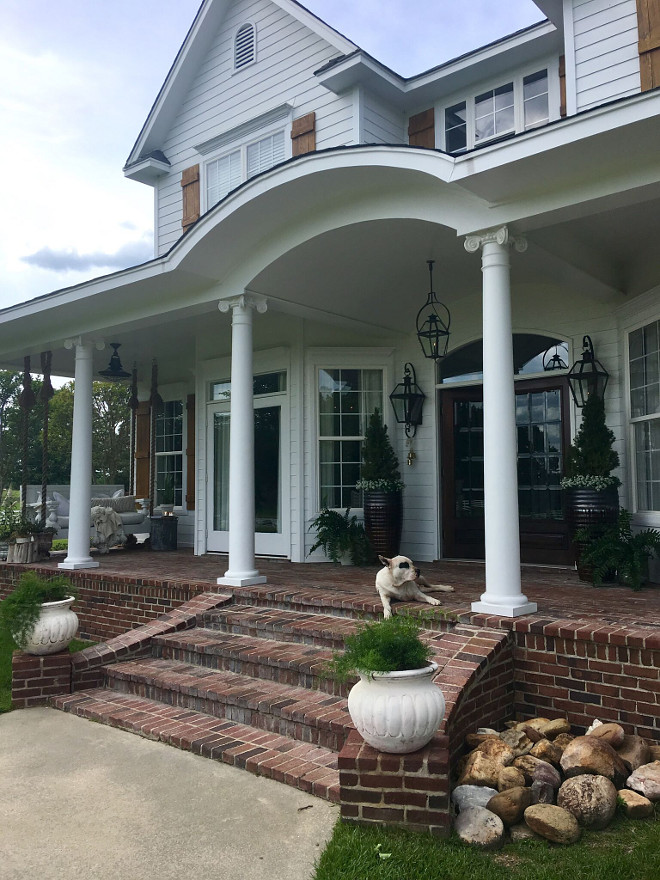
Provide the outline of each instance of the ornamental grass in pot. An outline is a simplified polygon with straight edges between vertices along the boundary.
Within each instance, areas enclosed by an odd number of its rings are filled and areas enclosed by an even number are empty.
[[[22,574],[15,589],[0,604],[0,628],[11,635],[17,647],[30,654],[45,655],[64,650],[76,634],[78,627],[78,617],[70,608],[75,598],[75,590],[69,580],[61,576],[43,578],[30,569]]]
[[[363,491],[364,526],[372,550],[376,558],[380,555],[390,558],[399,554],[403,519],[402,494],[403,484],[400,473],[398,461],[388,435],[387,426],[383,423],[380,411],[377,407],[370,417],[362,447],[362,459],[361,476],[355,488]]]
[[[329,666],[330,673],[340,681],[346,681],[352,673],[358,673],[360,680],[351,688],[348,698],[348,709],[354,725],[367,743],[380,751],[398,754],[413,752],[423,747],[432,739],[444,716],[445,702],[441,689],[432,681],[439,667],[431,659],[432,649],[420,639],[420,626],[414,618],[400,614],[389,618],[362,624],[355,633],[346,638],[344,652],[336,654]]]

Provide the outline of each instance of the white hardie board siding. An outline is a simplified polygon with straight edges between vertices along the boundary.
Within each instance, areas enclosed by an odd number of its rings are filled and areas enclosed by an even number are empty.
[[[181,235],[182,199],[180,181],[182,171],[195,163],[203,164],[204,158],[195,150],[195,146],[286,103],[291,104],[293,119],[315,111],[317,150],[350,143],[353,136],[352,101],[350,95],[337,97],[318,84],[313,72],[341,53],[293,17],[267,0],[241,0],[230,7],[226,18],[173,124],[163,150],[172,166],[171,172],[158,185],[159,211],[157,237],[159,254],[165,253]],[[238,72],[233,72],[233,39],[237,28],[246,21],[254,22],[257,35],[257,62]]]
[[[405,130],[407,122],[403,113],[388,105],[377,96],[365,91],[363,95],[362,143],[371,144],[398,144],[405,143]]]
[[[638,93],[640,89],[636,0],[576,0],[573,4],[573,22],[577,104],[577,112],[620,98]]]

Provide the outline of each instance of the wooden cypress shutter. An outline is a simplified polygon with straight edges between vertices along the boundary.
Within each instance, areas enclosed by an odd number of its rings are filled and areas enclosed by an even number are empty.
[[[559,70],[560,92],[560,115],[562,118],[567,116],[566,82],[565,55],[561,55],[559,58]]]
[[[184,233],[195,222],[199,219],[200,213],[200,166],[197,164],[183,171],[181,182],[183,201],[182,225]]]
[[[413,116],[409,120],[408,131],[409,145],[433,149],[435,148],[435,128],[434,107]]]
[[[195,492],[196,488],[195,471],[195,394],[187,395],[186,409],[187,413],[186,461],[186,506],[187,510],[195,510]]]
[[[150,451],[151,447],[150,436],[151,419],[150,414],[150,406],[148,401],[141,401],[135,411],[136,427],[135,454],[135,492],[137,497],[148,498],[150,494]]]
[[[311,112],[297,119],[293,120],[291,133],[292,145],[292,154],[294,157],[308,153],[316,150],[315,121],[315,112]]]
[[[637,0],[638,35],[639,39],[638,47],[640,62],[641,90],[646,91],[660,86],[660,0]]]

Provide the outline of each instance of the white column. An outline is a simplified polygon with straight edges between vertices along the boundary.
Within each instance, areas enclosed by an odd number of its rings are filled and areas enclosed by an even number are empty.
[[[521,589],[517,466],[517,444],[515,410],[509,252],[509,245],[513,243],[520,252],[526,249],[525,239],[511,239],[507,227],[468,237],[464,245],[470,254],[482,249],[483,297],[483,366],[484,476],[486,589],[479,602],[472,603],[472,611],[509,617],[513,617],[536,612],[536,604],[528,601]]]
[[[99,563],[93,560],[90,554],[90,525],[92,466],[93,360],[93,352],[94,344],[77,339],[65,342],[65,348],[75,348],[75,372],[70,485],[70,501],[68,551],[67,558],[57,567],[70,570],[99,567]]]
[[[245,294],[232,300],[219,302],[220,311],[227,312],[232,308],[232,342],[230,420],[229,486],[229,567],[223,578],[218,578],[217,583],[232,586],[245,586],[267,582],[255,567],[254,433],[253,374],[253,341],[252,332],[253,310],[264,313],[267,307],[265,298]]]

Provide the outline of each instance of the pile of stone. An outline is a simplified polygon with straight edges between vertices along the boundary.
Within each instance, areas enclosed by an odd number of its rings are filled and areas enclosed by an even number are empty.
[[[579,839],[583,828],[598,830],[606,828],[613,819],[618,804],[627,817],[640,819],[653,815],[655,802],[660,800],[660,747],[634,735],[627,735],[619,724],[595,721],[584,736],[573,736],[568,720],[539,718],[518,723],[510,722],[503,733],[485,727],[466,737],[468,752],[459,763],[457,784],[451,794],[455,811],[454,828],[464,841],[486,848],[497,848],[505,841],[507,833],[513,841],[538,837],[560,844],[572,844]]]

